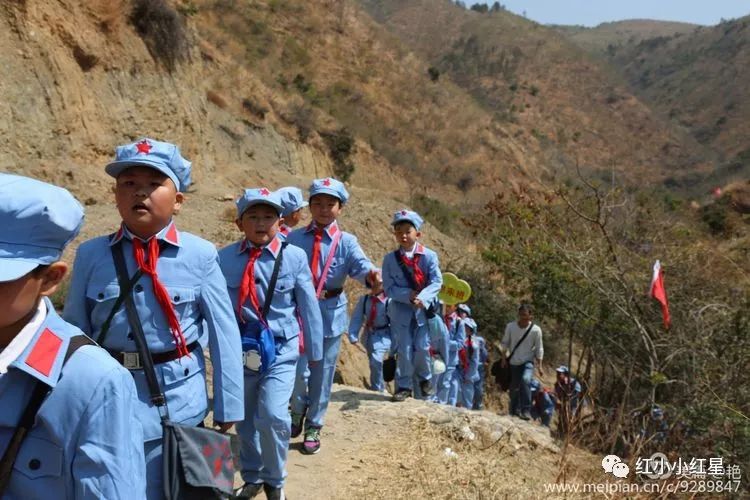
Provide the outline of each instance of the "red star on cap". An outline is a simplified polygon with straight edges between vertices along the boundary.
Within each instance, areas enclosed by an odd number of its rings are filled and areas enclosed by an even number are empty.
[[[265,188],[261,188],[260,190],[259,188],[259,194],[263,196],[267,196],[271,193],[270,192],[269,190]]]
[[[137,153],[142,154],[148,154],[152,148],[152,145],[145,139],[141,141],[137,143],[136,142]]]
[[[324,179],[322,183],[324,187],[325,186],[330,186],[331,182],[330,179],[326,178],[327,179]]]
[[[402,210],[401,213],[401,215],[406,216],[407,214],[408,213],[404,210]]]

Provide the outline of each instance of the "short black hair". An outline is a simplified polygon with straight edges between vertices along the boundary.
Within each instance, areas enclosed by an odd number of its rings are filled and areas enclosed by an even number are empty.
[[[524,312],[526,312],[530,314],[533,314],[533,307],[531,304],[527,303],[524,302],[519,305],[518,310],[519,313]]]
[[[31,273],[32,274],[36,277],[43,273],[46,269],[50,267],[50,264],[41,264],[32,270]]]

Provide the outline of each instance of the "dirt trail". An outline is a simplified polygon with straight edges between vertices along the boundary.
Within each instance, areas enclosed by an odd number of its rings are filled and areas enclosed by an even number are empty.
[[[389,395],[338,384],[334,387],[322,437],[322,447],[319,454],[310,457],[301,453],[301,437],[293,440],[289,454],[286,493],[292,499],[465,498],[550,498],[543,490],[543,482],[554,482],[559,472],[560,450],[556,441],[550,437],[548,429],[487,411],[475,412],[412,400],[402,403],[391,403]],[[568,483],[595,480],[601,473],[600,458],[572,448],[569,452]],[[242,483],[238,473],[236,480],[238,487]],[[445,454],[448,447],[455,455]]]

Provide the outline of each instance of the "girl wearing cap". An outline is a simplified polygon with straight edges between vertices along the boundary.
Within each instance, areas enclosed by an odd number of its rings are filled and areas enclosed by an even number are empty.
[[[348,276],[378,293],[382,285],[380,275],[362,250],[355,236],[340,230],[337,220],[350,196],[343,183],[333,178],[315,179],[310,188],[310,202],[309,207],[313,220],[308,226],[292,231],[288,237],[288,242],[303,249],[307,256],[323,322],[322,332],[324,337],[323,360],[317,364],[304,353],[299,360],[291,404],[292,412],[292,437],[299,435],[304,428],[303,452],[307,454],[319,453],[320,447],[320,434],[330,398],[342,335],[348,327],[347,297],[342,288]],[[305,374],[309,367],[309,377]]]

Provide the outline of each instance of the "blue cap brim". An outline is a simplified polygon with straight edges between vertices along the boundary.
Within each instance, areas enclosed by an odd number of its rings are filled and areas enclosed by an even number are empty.
[[[238,213],[238,218],[240,218],[247,210],[253,206],[260,205],[267,205],[273,207],[277,212],[280,218],[282,216],[283,208],[280,204],[273,203],[272,201],[266,200],[257,200],[249,202],[242,208],[242,212]]]
[[[328,187],[322,187],[320,188],[316,188],[315,193],[311,193],[310,198],[314,197],[314,196],[323,194],[332,196],[340,200],[343,205],[346,202],[342,198],[340,193],[336,190],[332,188]]]
[[[112,177],[116,178],[125,170],[132,167],[141,166],[154,169],[165,175],[173,181],[177,190],[181,192],[181,186],[179,180],[172,170],[162,164],[143,159],[137,160],[129,159],[109,163],[105,168],[105,172]]]
[[[0,282],[8,282],[17,280],[29,273],[39,266],[39,262],[22,259],[0,259]]]
[[[303,201],[298,206],[291,208],[289,208],[283,211],[282,216],[287,216],[304,208],[310,205],[307,201]]]

